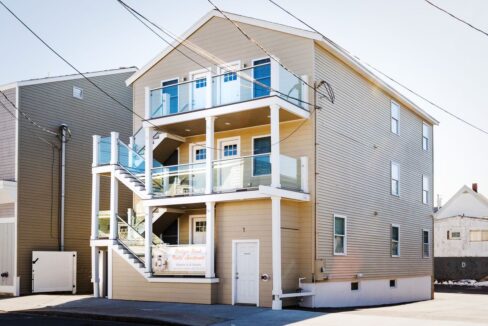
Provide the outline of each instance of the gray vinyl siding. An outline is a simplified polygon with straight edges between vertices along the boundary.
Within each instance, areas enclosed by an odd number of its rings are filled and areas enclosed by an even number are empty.
[[[422,150],[422,119],[410,110],[402,106],[400,114],[400,136],[390,132],[390,97],[317,45],[315,51],[315,76],[317,80],[323,79],[332,84],[336,97],[335,105],[321,99],[319,104],[322,108],[317,114],[317,149],[316,153],[317,169],[317,259],[321,260],[331,278],[350,278],[361,272],[366,277],[432,275],[432,260],[422,258],[422,228],[432,229],[432,206],[422,204],[422,174],[430,176],[430,191],[432,204],[433,163],[432,142],[428,152]],[[333,214],[347,215],[347,256],[333,256]],[[390,192],[390,161],[400,163],[400,197],[392,196]],[[400,224],[400,257],[394,259],[390,254],[390,224]]]
[[[6,111],[4,107],[15,116],[16,112],[10,103],[0,93],[0,102],[3,106],[0,105],[0,140],[1,138],[0,147],[0,180],[4,180],[15,181],[15,147],[16,143],[15,139],[16,119]],[[2,90],[12,103],[16,104],[16,89],[14,88]]]
[[[0,223],[0,273],[8,272],[8,277],[4,277],[0,278],[0,286],[12,286],[14,278],[15,247],[15,223]]]
[[[112,131],[120,132],[121,139],[126,142],[131,134],[132,114],[120,106],[83,79],[69,80],[20,87],[20,107],[36,121],[50,130],[57,131],[60,125],[66,123],[73,134],[66,146],[66,200],[65,223],[65,250],[78,251],[77,272],[78,293],[89,293],[92,289],[90,281],[91,275],[91,256],[89,243],[91,219],[91,185],[92,135],[96,134],[106,136]],[[26,121],[21,119],[19,130],[20,148],[19,152],[18,215],[19,220],[18,231],[19,241],[18,252],[19,256],[18,271],[20,278],[20,291],[25,294],[31,291],[31,251],[36,250],[58,250],[59,222],[58,214],[59,196],[59,154],[57,147],[61,144],[56,137],[41,131]],[[132,73],[124,73],[95,77],[91,79],[103,89],[130,108],[132,101],[132,91],[123,83]],[[124,209],[130,206],[132,197],[130,192],[121,187],[120,202]],[[72,96],[73,86],[81,87],[84,91],[84,98],[80,100]],[[101,200],[101,207],[108,207],[109,191],[104,191]],[[102,185],[107,183],[103,180]]]

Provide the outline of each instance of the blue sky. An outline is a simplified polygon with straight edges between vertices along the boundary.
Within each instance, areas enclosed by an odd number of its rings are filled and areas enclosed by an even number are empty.
[[[488,84],[488,38],[435,9],[422,0],[316,0],[276,0],[281,4],[360,58],[399,80],[440,105],[487,130],[488,128],[488,99],[485,94]],[[130,66],[142,66],[164,48],[164,44],[130,15],[114,0],[42,0],[2,0],[81,71],[91,71]],[[435,130],[435,160],[434,193],[442,195],[444,202],[464,184],[479,183],[481,192],[488,195],[488,137],[453,119],[419,99],[410,97],[442,123]],[[71,69],[51,53],[1,7],[0,12],[0,29],[3,41],[0,53],[0,84],[18,80],[72,73]],[[167,0],[126,0],[129,4],[159,24],[177,34],[181,33],[212,8],[206,0],[171,1]],[[265,0],[215,0],[216,4],[225,10],[294,26],[304,27]],[[488,0],[434,0],[435,3],[483,29],[488,31]]]

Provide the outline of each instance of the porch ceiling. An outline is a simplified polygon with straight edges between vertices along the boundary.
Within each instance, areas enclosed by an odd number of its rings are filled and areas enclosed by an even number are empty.
[[[241,111],[224,115],[218,116],[215,121],[215,132],[219,132],[256,126],[262,125],[266,125],[270,123],[270,111],[269,106],[246,111]],[[186,121],[167,125],[157,128],[162,131],[184,137],[205,134],[205,119],[201,119]],[[280,110],[280,122],[283,122],[300,119],[297,115],[285,110]]]

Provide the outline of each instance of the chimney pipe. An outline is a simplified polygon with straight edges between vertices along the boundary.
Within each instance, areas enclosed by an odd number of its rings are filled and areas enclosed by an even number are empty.
[[[476,183],[472,183],[472,190],[477,193],[478,191],[478,184]]]

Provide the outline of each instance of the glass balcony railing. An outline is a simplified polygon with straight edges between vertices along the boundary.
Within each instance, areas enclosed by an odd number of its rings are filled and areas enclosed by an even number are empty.
[[[266,63],[247,68],[227,72],[211,77],[212,90],[208,92],[208,81],[206,73],[194,80],[171,84],[150,91],[150,110],[151,118],[155,118],[207,108],[211,106],[218,106],[247,101],[268,96],[273,92],[284,99],[305,109],[307,108],[302,101],[304,95],[302,90],[303,82],[281,66],[276,66],[279,71],[279,79],[276,83],[272,83],[271,63]],[[276,90],[271,88],[273,84],[278,85]]]
[[[130,149],[127,145],[120,141],[118,143],[118,164],[125,168],[128,171],[135,175],[139,174],[143,174],[145,170],[145,159],[134,150]]]
[[[256,188],[262,185],[270,185],[271,181],[271,173],[270,154],[263,154],[261,155],[249,156],[232,159],[219,160],[213,162],[213,172],[214,192],[225,192],[236,191],[242,189]]]
[[[300,159],[295,158],[284,155],[280,155],[280,180],[281,188],[286,189],[295,190],[299,191],[302,187],[301,182],[301,164]]]
[[[108,137],[101,137],[98,146],[98,165],[103,165],[110,164],[111,152],[111,138],[110,136]]]
[[[153,179],[159,186],[153,190],[155,195],[164,196],[170,196],[193,195],[204,194],[206,181],[205,174],[205,163],[196,163],[192,164],[187,164],[171,166],[157,167],[152,170]]]

